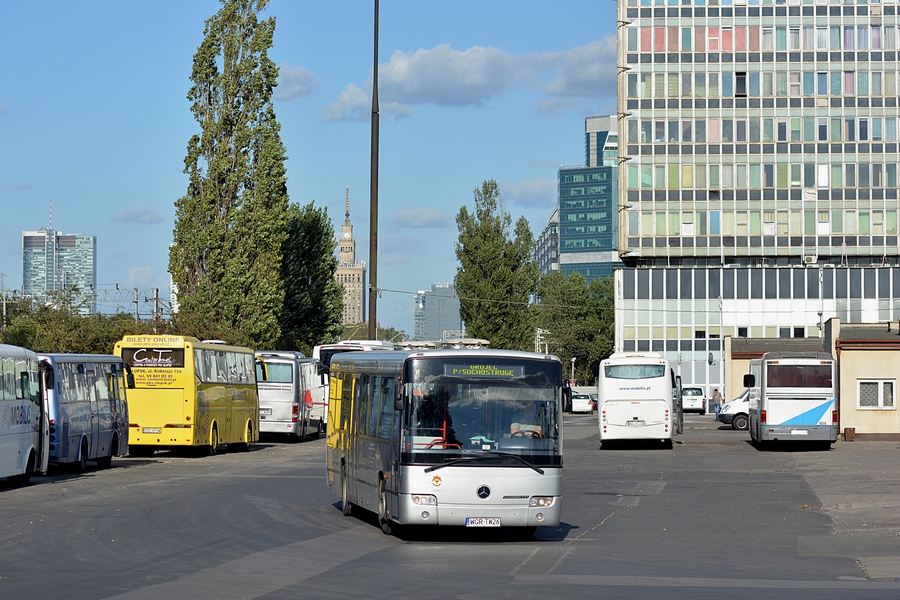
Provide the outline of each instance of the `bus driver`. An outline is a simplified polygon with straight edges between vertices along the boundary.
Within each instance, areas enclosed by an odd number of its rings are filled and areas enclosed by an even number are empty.
[[[511,426],[510,433],[511,437],[529,437],[538,438],[542,437],[542,427],[537,422],[536,402],[527,402],[522,409],[517,412],[513,419]]]

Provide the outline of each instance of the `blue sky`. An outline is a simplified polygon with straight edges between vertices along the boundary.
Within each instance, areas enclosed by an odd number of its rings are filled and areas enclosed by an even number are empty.
[[[555,206],[557,168],[584,164],[584,117],[615,112],[615,2],[594,0],[441,2],[385,0],[380,3],[379,62],[380,138],[378,287],[385,289],[378,303],[379,323],[412,333],[413,293],[436,283],[452,282],[457,266],[455,217],[461,206],[474,207],[473,190],[487,179],[497,179],[513,221],[523,215],[538,236]],[[100,309],[133,311],[133,287],[143,299],[155,287],[168,300],[168,250],[174,224],[174,201],[186,192],[187,179],[182,171],[187,142],[198,129],[186,101],[193,55],[202,39],[204,22],[221,7],[215,0],[134,2],[38,0],[0,3],[0,203],[0,266],[6,289],[22,288],[21,232],[51,225],[61,232],[97,235]],[[368,261],[370,135],[373,3],[272,0],[261,16],[278,19],[271,58],[282,68],[274,102],[287,152],[290,201],[326,207],[338,232],[343,221],[345,188],[349,183],[351,216],[360,260]]]

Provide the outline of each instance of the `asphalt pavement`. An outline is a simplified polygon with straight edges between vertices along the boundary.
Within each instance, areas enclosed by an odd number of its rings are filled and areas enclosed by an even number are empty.
[[[870,579],[900,580],[900,465],[900,442],[858,441],[837,441],[830,451],[810,451],[801,446],[767,450],[789,456],[796,468],[818,497],[819,505],[802,507],[806,510],[820,512],[830,517],[834,535],[801,537],[799,551],[805,555],[842,556],[855,559]],[[709,430],[749,441],[749,434],[716,422],[714,415],[685,415],[685,432]]]

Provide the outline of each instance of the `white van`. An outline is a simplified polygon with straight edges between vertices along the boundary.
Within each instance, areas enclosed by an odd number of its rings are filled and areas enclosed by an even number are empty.
[[[731,425],[734,430],[747,430],[749,426],[749,387],[738,397],[725,404],[721,409],[718,418],[719,421],[727,425]]]

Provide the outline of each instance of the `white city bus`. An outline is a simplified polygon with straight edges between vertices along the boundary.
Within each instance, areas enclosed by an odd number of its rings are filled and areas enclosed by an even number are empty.
[[[35,472],[45,473],[48,465],[49,425],[43,400],[39,361],[36,353],[26,349],[9,345],[0,345],[0,479],[7,478],[10,482],[22,485],[27,484]]]
[[[837,440],[838,430],[834,361],[830,354],[823,352],[781,352],[767,352],[759,359],[752,360],[750,364],[751,373],[744,376],[743,384],[749,389],[749,429],[752,443],[758,447],[771,442],[795,441],[816,442],[828,447]]]
[[[674,436],[683,433],[683,416],[681,402],[680,377],[676,377],[667,359],[658,353],[640,352],[614,353],[600,363],[598,383],[598,424],[602,442],[621,440],[658,440],[671,447]]]
[[[256,374],[259,403],[259,433],[287,434],[298,437],[302,440],[311,434],[317,438],[324,429],[327,388],[324,375],[319,362],[298,352],[282,351],[256,351]]]
[[[108,468],[114,456],[124,456],[128,449],[129,422],[126,400],[126,387],[134,388],[133,375],[127,374],[125,365],[120,357],[109,355],[75,354],[39,354],[44,370],[45,390],[50,430],[49,463],[57,465],[70,465],[78,472],[84,472],[88,461],[95,461],[99,468]]]
[[[417,525],[514,528],[516,532],[530,537],[538,526],[557,526],[560,520],[562,464],[562,366],[557,356],[512,351],[481,349],[442,349],[422,351],[362,352],[336,354],[331,361],[329,421],[326,449],[327,484],[341,496],[344,514],[349,515],[354,505],[375,512],[385,534],[398,525]],[[526,432],[523,425],[526,413],[531,421]]]

